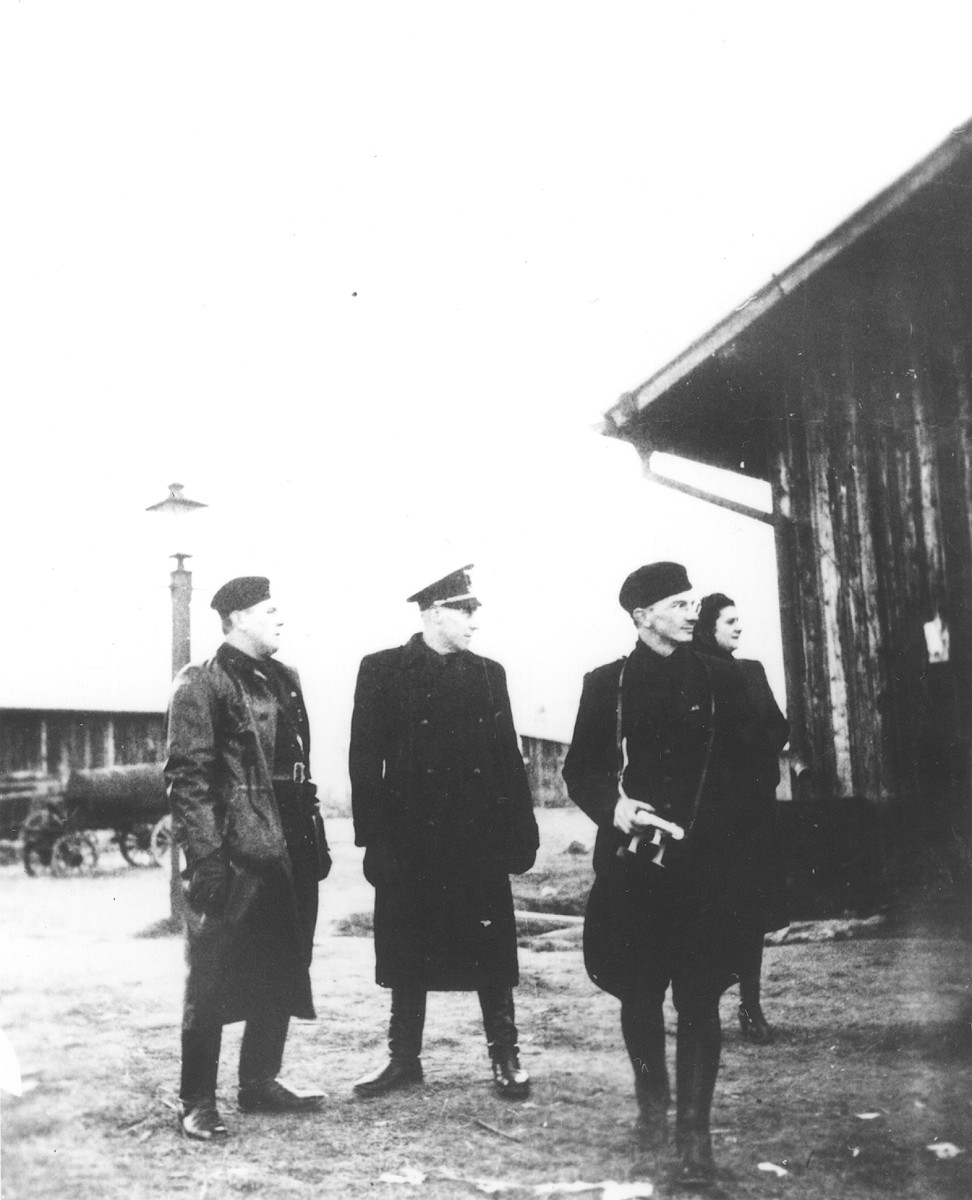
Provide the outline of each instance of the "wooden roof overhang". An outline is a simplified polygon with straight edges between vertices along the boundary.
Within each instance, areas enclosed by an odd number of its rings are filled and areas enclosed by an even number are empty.
[[[961,202],[954,192],[972,185],[972,125],[970,121],[955,131],[940,147],[833,231],[640,386],[622,396],[605,415],[601,432],[634,443],[647,464],[651,452],[661,451],[763,480],[769,480],[775,420],[781,415],[782,374],[799,356],[801,344],[810,335],[806,321],[825,318],[819,305],[809,310],[796,296],[811,281],[819,281],[828,266],[837,277],[843,264],[836,261],[871,240],[881,240],[885,223],[895,224]]]

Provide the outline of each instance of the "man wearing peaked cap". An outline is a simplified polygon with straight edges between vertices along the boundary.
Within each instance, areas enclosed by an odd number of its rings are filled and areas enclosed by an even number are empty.
[[[479,605],[465,566],[420,589],[408,598],[419,606],[423,627],[406,645],[368,655],[361,661],[355,695],[349,760],[356,845],[365,847],[364,874],[375,889],[374,933],[377,983],[392,990],[387,1062],[354,1085],[357,1096],[370,1097],[422,1082],[421,1050],[428,991],[478,991],[496,1090],[510,1099],[526,1096],[530,1079],[519,1063],[512,987],[518,982],[516,934],[509,874],[526,872],[536,859],[538,832],[501,665],[468,651]]]
[[[208,1142],[228,1132],[215,1104],[222,1026],[245,1020],[239,1063],[239,1106],[242,1111],[299,1112],[317,1108],[321,1095],[298,1094],[278,1081],[290,1018],[315,1018],[309,978],[319,883],[330,870],[330,859],[309,766],[310,730],[296,671],[275,661],[282,623],[265,576],[230,579],[210,602],[221,618],[224,640],[211,660],[187,666],[175,680],[168,710],[166,779],[176,835],[187,860],[187,974],[183,1008],[180,1128],[186,1136]]]
[[[720,1059],[719,997],[733,980],[734,947],[745,927],[739,916],[740,889],[734,871],[748,831],[758,814],[756,781],[760,771],[756,730],[736,664],[704,657],[691,647],[696,610],[687,573],[679,563],[657,562],[638,568],[625,579],[618,598],[637,630],[636,646],[627,658],[599,667],[585,677],[575,729],[563,772],[570,797],[597,823],[593,884],[585,920],[585,965],[594,983],[620,999],[622,1036],[633,1067],[639,1116],[636,1128],[638,1149],[650,1155],[661,1154],[667,1142],[669,1092],[663,1002],[669,985],[678,1015],[676,1055],[676,1183],[705,1188],[716,1181],[708,1117]]]
[[[420,612],[435,607],[466,608],[474,611],[480,607],[480,601],[473,595],[471,580],[468,573],[472,568],[472,563],[452,572],[408,597],[406,602],[418,604]]]

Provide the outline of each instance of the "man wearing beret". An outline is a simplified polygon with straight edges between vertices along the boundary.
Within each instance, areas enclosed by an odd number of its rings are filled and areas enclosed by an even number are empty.
[[[388,1061],[354,1085],[357,1096],[370,1097],[422,1082],[421,1054],[427,991],[478,991],[496,1090],[508,1098],[521,1098],[528,1093],[529,1077],[519,1062],[512,987],[518,982],[516,933],[509,876],[527,871],[535,861],[539,835],[514,727],[503,667],[468,650],[479,606],[465,566],[409,597],[419,607],[424,627],[406,645],[369,655],[361,663],[356,687],[350,746],[350,771],[356,845],[365,847],[364,874],[375,889],[374,931],[377,984],[391,989]]]
[[[634,1070],[639,1150],[659,1154],[667,1144],[669,1089],[662,1001],[670,984],[678,1017],[676,1045],[676,1181],[687,1186],[709,1186],[716,1180],[708,1118],[720,1060],[719,998],[732,981],[733,944],[742,931],[734,869],[744,837],[756,818],[754,777],[759,771],[755,732],[736,664],[702,657],[691,646],[696,610],[686,569],[675,562],[657,562],[636,570],[625,581],[618,598],[638,632],[635,648],[627,658],[597,668],[585,677],[575,730],[563,772],[570,796],[598,825],[594,856],[595,877],[584,925],[585,964],[594,983],[620,999],[622,1036]],[[664,830],[652,825],[659,817],[668,824]]]
[[[309,764],[309,727],[296,671],[275,661],[282,623],[265,577],[239,577],[219,588],[211,603],[221,618],[224,640],[211,660],[184,668],[174,682],[167,718],[168,755],[165,773],[176,835],[187,860],[187,973],[183,1011],[180,1127],[186,1136],[207,1142],[226,1135],[227,1130],[215,1104],[222,1025],[245,1021],[240,1053],[238,1104],[243,1112],[290,1113],[316,1109],[322,1097],[294,1092],[278,1081],[290,1018],[314,1019],[309,973],[320,882],[331,866]]]

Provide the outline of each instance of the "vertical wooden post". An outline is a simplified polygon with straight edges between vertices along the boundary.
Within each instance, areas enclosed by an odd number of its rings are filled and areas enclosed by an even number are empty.
[[[172,674],[173,678],[190,662],[191,653],[190,604],[192,589],[192,573],[184,567],[184,561],[191,555],[180,553],[172,554],[177,564],[170,576],[170,589],[172,601]],[[170,846],[170,915],[173,922],[182,922],[184,918],[181,876],[180,849],[173,833]]]

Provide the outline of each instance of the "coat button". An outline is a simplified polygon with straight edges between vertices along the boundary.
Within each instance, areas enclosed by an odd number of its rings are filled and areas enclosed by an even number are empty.
[[[479,776],[483,773],[480,768],[476,767],[477,768],[473,768],[472,774],[475,776]]]

